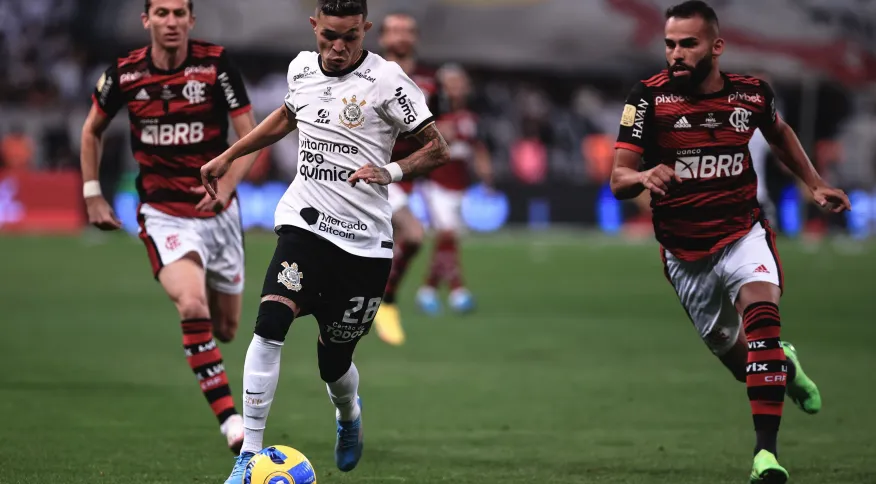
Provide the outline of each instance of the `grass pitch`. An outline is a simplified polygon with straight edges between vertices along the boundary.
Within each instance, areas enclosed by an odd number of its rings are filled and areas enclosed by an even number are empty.
[[[356,358],[362,377],[366,447],[361,465],[349,475],[338,472],[333,464],[334,414],[316,367],[316,328],[312,317],[295,321],[284,349],[280,382],[265,441],[297,447],[313,461],[320,483],[549,483],[747,483],[754,434],[744,385],[737,383],[702,344],[664,277],[655,243],[629,244],[621,240],[574,234],[526,233],[472,237],[467,240],[463,256],[469,285],[479,300],[477,313],[429,318],[418,314],[412,300],[425,266],[425,250],[405,282],[401,305],[410,342],[400,348],[387,347],[373,333],[362,342]],[[0,342],[0,483],[222,483],[233,465],[232,457],[186,363],[176,313],[150,274],[146,254],[139,240],[115,234],[98,244],[83,238],[0,238],[0,307],[2,311]],[[874,483],[876,453],[873,373],[876,368],[876,302],[872,279],[876,272],[876,247],[866,245],[851,253],[828,244],[814,252],[797,241],[780,240],[787,285],[782,307],[783,337],[797,345],[805,369],[821,387],[825,405],[822,415],[806,416],[788,401],[780,437],[780,457],[795,484]],[[247,286],[242,328],[236,341],[221,348],[238,403],[243,362],[256,312],[260,284],[275,244],[271,234],[247,237]]]

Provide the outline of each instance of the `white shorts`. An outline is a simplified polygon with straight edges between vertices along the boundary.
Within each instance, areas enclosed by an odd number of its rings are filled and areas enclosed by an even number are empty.
[[[422,192],[428,208],[431,225],[435,230],[444,231],[461,232],[464,227],[461,208],[464,192],[459,190],[452,190],[432,181],[425,181],[422,185]]]
[[[408,207],[409,203],[409,196],[407,192],[396,183],[390,183],[388,186],[388,199],[393,214],[402,209]]]
[[[153,271],[153,275],[157,278],[162,268],[193,252],[198,254],[206,272],[206,280],[208,287],[221,293],[234,294],[242,294],[244,283],[244,248],[239,205],[236,198],[225,211],[212,218],[189,218],[173,216],[160,211],[146,204],[141,205],[139,213],[139,237],[144,241]]]
[[[712,256],[694,262],[682,261],[674,257],[669,251],[663,250],[666,276],[674,287],[682,304],[701,337],[714,354],[721,356],[735,344],[741,329],[741,317],[736,310],[735,303],[740,290],[747,283],[758,281],[767,282],[782,287],[783,279],[781,265],[775,245],[775,233],[760,224],[756,224],[747,235]]]

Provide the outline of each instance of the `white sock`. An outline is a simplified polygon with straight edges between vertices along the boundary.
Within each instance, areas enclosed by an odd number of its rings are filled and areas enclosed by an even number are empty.
[[[241,451],[256,453],[263,449],[263,441],[266,422],[277,386],[279,377],[281,353],[283,342],[268,340],[255,334],[245,357],[243,386],[244,420],[245,433],[243,446]]]
[[[360,416],[360,409],[357,401],[359,381],[359,373],[354,363],[351,363],[350,369],[339,379],[335,382],[326,384],[330,399],[337,409],[336,415],[338,420],[345,422],[354,421]]]

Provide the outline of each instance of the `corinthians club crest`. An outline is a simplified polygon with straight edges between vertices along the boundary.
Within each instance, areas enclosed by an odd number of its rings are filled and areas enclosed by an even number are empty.
[[[354,95],[349,102],[345,97],[342,100],[345,106],[339,116],[340,123],[349,129],[353,129],[361,126],[365,120],[365,116],[361,107],[366,105],[366,101],[357,102],[356,96]]]
[[[292,263],[291,266],[285,261],[281,263],[284,268],[278,275],[278,282],[284,285],[288,289],[297,292],[302,289],[301,279],[303,279],[303,273],[299,272],[297,263]]]

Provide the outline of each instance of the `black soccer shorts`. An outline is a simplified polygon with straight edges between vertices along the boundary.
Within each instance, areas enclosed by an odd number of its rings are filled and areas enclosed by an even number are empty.
[[[391,268],[392,258],[370,258],[353,255],[307,230],[292,226],[282,226],[277,229],[278,241],[272,260],[267,270],[261,296],[272,295],[283,296],[295,302],[300,310],[299,317],[313,314],[318,323],[322,340],[325,345],[338,344],[356,344],[360,338],[369,332],[382,299]]]

